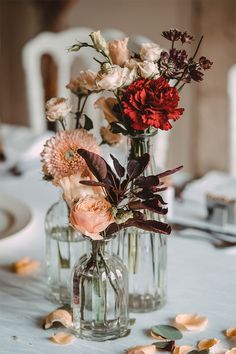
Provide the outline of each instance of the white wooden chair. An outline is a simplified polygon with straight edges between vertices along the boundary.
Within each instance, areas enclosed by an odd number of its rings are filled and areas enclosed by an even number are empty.
[[[228,73],[228,88],[229,108],[229,170],[230,174],[236,176],[236,64],[234,64],[230,69]]]
[[[23,49],[22,57],[26,80],[26,87],[27,99],[31,129],[37,134],[43,133],[47,128],[47,123],[45,117],[45,105],[43,83],[41,69],[41,61],[43,54],[50,54],[57,66],[58,80],[57,97],[67,97],[71,98],[71,92],[64,86],[70,81],[71,75],[71,69],[75,60],[79,60],[80,70],[91,69],[96,71],[97,64],[93,59],[90,50],[82,50],[78,52],[68,53],[66,49],[78,40],[82,42],[87,42],[89,34],[94,30],[90,28],[74,28],[59,32],[44,32],[27,42]],[[168,148],[168,133],[161,131],[155,141],[155,147],[158,152],[158,164],[162,167],[166,165],[167,152]],[[106,40],[119,39],[126,37],[125,33],[115,29],[104,29],[102,33]],[[88,104],[88,110],[86,113],[94,118],[95,116],[99,119],[93,119],[95,127],[95,132],[98,131],[101,124],[101,113]],[[140,44],[147,42],[151,42],[151,39],[138,35],[130,38],[130,48],[137,51]]]

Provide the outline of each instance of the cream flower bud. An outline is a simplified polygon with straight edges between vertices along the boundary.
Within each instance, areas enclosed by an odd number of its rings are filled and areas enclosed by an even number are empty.
[[[108,45],[107,44],[103,36],[102,36],[100,31],[95,31],[97,32],[92,32],[91,31],[90,36],[94,45],[95,49],[99,51],[103,51],[105,54],[109,55]]]
[[[143,61],[145,60],[150,61],[154,61],[158,60],[163,49],[157,44],[153,43],[143,43],[141,47],[140,54],[140,56]]]
[[[68,99],[62,98],[51,98],[46,104],[46,116],[49,121],[63,120],[71,110],[73,108],[67,105],[69,104],[67,103]]]
[[[146,78],[152,77],[156,79],[159,77],[159,72],[157,64],[153,63],[155,62],[144,61],[139,63],[138,64],[138,73],[141,77]]]
[[[114,65],[109,73],[99,73],[96,80],[98,89],[107,90],[113,91],[120,87],[125,85],[129,85],[134,80],[135,74],[135,73],[131,71],[127,68],[121,68],[120,66]]]

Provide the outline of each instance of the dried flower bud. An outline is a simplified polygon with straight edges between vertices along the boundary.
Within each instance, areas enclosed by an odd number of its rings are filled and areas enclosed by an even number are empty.
[[[108,45],[107,44],[103,36],[102,36],[100,31],[95,31],[97,32],[91,32],[90,35],[92,41],[94,45],[94,48],[98,51],[104,52],[107,55],[109,55]]]
[[[199,64],[203,70],[205,70],[210,69],[213,64],[213,62],[212,62],[208,59],[206,57],[202,56],[201,58],[200,56],[199,63]]]
[[[68,48],[68,51],[71,52],[76,52],[80,50],[83,46],[83,44],[79,42],[76,44],[75,44]]]
[[[171,30],[165,31],[162,32],[162,36],[168,40],[173,41],[177,41],[181,38],[182,32],[176,29],[169,29]]]
[[[182,44],[186,43],[187,44],[192,44],[190,43],[194,40],[193,36],[189,35],[187,32],[183,32],[181,36],[181,40]]]

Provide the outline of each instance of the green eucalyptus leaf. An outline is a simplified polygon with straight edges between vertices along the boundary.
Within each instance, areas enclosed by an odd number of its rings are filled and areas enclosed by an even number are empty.
[[[154,345],[155,345],[157,349],[165,349],[169,344],[169,342],[167,341],[158,341],[151,344]]]
[[[151,329],[151,331],[155,334],[167,339],[172,340],[177,340],[182,338],[183,336],[181,332],[176,327],[168,325],[156,325],[158,326],[153,326]]]
[[[204,349],[202,350],[201,350],[197,353],[202,354],[209,354],[210,353],[210,349]]]

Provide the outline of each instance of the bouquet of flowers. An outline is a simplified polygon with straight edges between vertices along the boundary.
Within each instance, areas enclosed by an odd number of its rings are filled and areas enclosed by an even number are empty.
[[[177,44],[188,45],[194,40],[187,32],[172,29],[164,32],[161,35],[171,43],[171,48],[167,50],[154,43],[143,43],[139,53],[131,52],[128,48],[128,38],[121,40],[115,40],[107,43],[99,31],[90,33],[91,43],[79,42],[70,47],[69,51],[77,51],[83,48],[91,48],[102,56],[101,60],[94,58],[100,65],[100,69],[97,73],[90,70],[80,72],[79,76],[67,86],[75,93],[86,100],[87,96],[94,92],[107,91],[114,95],[107,98],[101,97],[95,102],[95,106],[103,110],[108,126],[101,128],[101,134],[103,141],[112,144],[114,138],[113,134],[119,133],[132,136],[146,133],[157,129],[168,130],[172,128],[171,121],[177,121],[183,113],[184,109],[179,107],[179,94],[185,85],[194,81],[199,82],[203,80],[205,70],[211,69],[212,62],[202,55],[197,61],[196,57],[203,38],[202,36],[193,55],[189,56],[185,49],[177,49]]]

